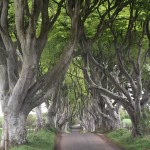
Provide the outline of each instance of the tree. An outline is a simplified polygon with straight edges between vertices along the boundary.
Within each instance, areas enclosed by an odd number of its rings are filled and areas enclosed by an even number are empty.
[[[36,131],[37,131],[43,128],[44,127],[44,123],[42,113],[42,109],[40,104],[39,107],[38,105],[35,109],[36,115]]]
[[[91,89],[91,96],[93,100],[93,106],[97,112],[97,114],[101,117],[96,117],[100,119],[97,119],[96,121],[100,126],[98,127],[107,130],[112,130],[120,128],[120,122],[119,107],[119,103],[117,103],[112,99],[108,97],[103,95],[99,90],[93,89]],[[90,67],[90,76],[93,81],[98,85],[111,91],[115,93],[115,91],[113,87],[109,82],[107,78],[102,72],[100,73],[99,69],[93,65],[89,65]],[[116,76],[117,79],[117,72],[113,72]],[[85,76],[85,81],[86,79],[86,74]],[[88,85],[88,82],[87,83]]]
[[[107,68],[103,65],[107,62],[102,63],[97,59],[95,59],[92,51],[93,47],[93,43],[86,38],[84,42],[85,43],[82,48],[84,49],[90,60],[94,63],[96,67],[100,69],[109,80],[112,84],[118,93],[114,93],[110,90],[106,89],[106,88],[99,85],[88,76],[89,72],[86,67],[84,71],[90,88],[98,89],[103,95],[115,100],[121,104],[128,113],[131,119],[132,123],[132,134],[134,137],[144,134],[142,125],[144,112],[144,106],[148,103],[149,99],[149,90],[146,86],[142,87],[142,82],[144,82],[143,74],[143,68],[145,64],[145,60],[147,53],[148,48],[149,50],[148,42],[148,37],[145,36],[150,34],[149,32],[145,32],[149,30],[148,19],[146,14],[142,8],[135,2],[131,2],[128,7],[124,7],[124,12],[128,12],[123,15],[121,11],[114,19],[112,13],[108,12],[108,19],[109,19],[107,26],[107,30],[101,30],[103,34],[102,35],[101,40],[107,36],[113,40],[109,40],[110,47],[109,51],[115,51],[116,56],[114,62],[114,66],[116,65],[118,71],[119,69],[119,74],[118,78]],[[132,90],[132,97],[129,89],[130,87]],[[143,18],[143,12],[144,14],[144,21],[140,19]],[[111,8],[108,4],[108,11]],[[101,48],[105,49],[104,46]],[[100,42],[103,44],[103,41]],[[149,86],[149,84],[146,85]],[[107,19],[106,22],[107,24]]]
[[[2,70],[0,73],[1,80],[5,80],[1,84],[1,99],[4,116],[4,119],[6,122],[5,126],[3,126],[3,130],[7,129],[8,137],[7,142],[8,140],[9,145],[17,145],[21,144],[26,143],[26,133],[25,124],[28,113],[35,107],[39,105],[47,99],[51,93],[53,89],[61,77],[61,73],[62,73],[67,69],[70,62],[72,58],[72,54],[75,46],[76,40],[77,27],[78,19],[78,11],[80,6],[77,0],[75,7],[71,9],[70,5],[67,5],[67,8],[72,12],[70,16],[71,22],[71,34],[70,39],[64,48],[64,52],[60,59],[57,63],[53,68],[48,70],[45,74],[40,77],[37,76],[39,65],[40,58],[47,41],[49,32],[52,28],[58,17],[60,13],[62,5],[65,0],[61,0],[57,3],[51,2],[51,3],[47,0],[42,1],[40,0],[30,2],[23,0],[16,0],[12,1],[4,0],[1,3],[1,18],[0,33],[4,44],[4,48],[1,48],[2,53],[4,50],[4,56],[6,57],[1,58],[0,62],[3,62]],[[10,13],[12,13],[12,16],[15,20],[15,24],[10,22],[9,17]],[[7,134],[3,134],[2,139],[2,146],[4,146],[6,135]],[[14,29],[12,34],[11,28]],[[55,11],[51,11],[51,9],[55,9]],[[45,94],[42,94],[44,90]]]
[[[61,90],[60,86],[61,88],[60,82],[58,86],[57,85],[52,95],[51,101],[51,105],[50,103],[48,109],[46,116],[46,128],[49,128],[47,129],[52,128],[56,128],[56,124],[55,121],[56,123],[56,118],[55,118],[58,111],[58,105],[60,105],[61,98],[60,95]]]

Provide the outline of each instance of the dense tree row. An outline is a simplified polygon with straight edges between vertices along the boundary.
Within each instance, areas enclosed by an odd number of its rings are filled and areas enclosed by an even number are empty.
[[[119,109],[121,105],[128,113],[132,122],[132,136],[138,136],[143,134],[143,124],[145,117],[144,107],[148,104],[150,91],[149,78],[149,55],[150,45],[149,4],[140,0],[123,0],[119,1],[115,0],[51,0],[36,0],[32,1],[28,0],[0,0],[0,7],[0,97],[4,118],[2,141],[2,149],[8,140],[9,145],[17,145],[26,143],[26,119],[30,111],[36,107],[37,117],[37,122],[41,120],[40,115],[40,104],[46,102],[48,110],[46,122],[46,127],[56,127],[61,130],[67,123],[72,121],[72,118],[76,118],[81,121],[85,129],[91,131],[100,128],[114,129],[120,127],[120,120]],[[37,123],[38,127],[42,126]]]

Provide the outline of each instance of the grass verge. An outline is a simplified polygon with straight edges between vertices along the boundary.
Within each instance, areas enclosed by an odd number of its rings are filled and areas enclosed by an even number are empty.
[[[116,143],[127,150],[150,150],[150,134],[148,137],[148,135],[143,137],[133,138],[131,137],[131,133],[126,129],[118,129],[120,130],[113,131],[107,134],[107,136],[111,139]]]
[[[28,138],[28,144],[17,147],[12,148],[9,150],[53,150],[55,143],[55,137],[56,139],[55,133],[49,130],[46,130],[44,129],[38,132],[34,132],[28,133],[27,140]]]

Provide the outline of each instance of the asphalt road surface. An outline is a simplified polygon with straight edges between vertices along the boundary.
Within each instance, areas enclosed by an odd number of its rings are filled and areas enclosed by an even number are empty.
[[[62,134],[60,139],[58,143],[59,146],[58,146],[57,150],[122,150],[120,149],[113,144],[109,142],[106,140],[104,139],[106,138],[101,138],[101,136],[98,136],[94,134],[90,133],[86,133],[72,132],[73,133],[66,134]]]

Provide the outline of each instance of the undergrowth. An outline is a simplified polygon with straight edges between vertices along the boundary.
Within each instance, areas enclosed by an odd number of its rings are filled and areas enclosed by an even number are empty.
[[[113,131],[107,134],[107,136],[111,139],[116,143],[127,150],[150,150],[150,135],[142,136],[144,137],[139,137],[135,138],[131,137],[131,133],[126,129],[118,129],[120,130]]]
[[[28,133],[27,140],[28,138],[28,143],[25,145],[24,145],[17,147],[12,148],[9,150],[53,150],[55,142],[55,133],[49,130],[46,130],[44,129],[38,132],[36,132]]]

